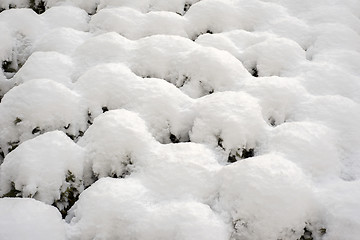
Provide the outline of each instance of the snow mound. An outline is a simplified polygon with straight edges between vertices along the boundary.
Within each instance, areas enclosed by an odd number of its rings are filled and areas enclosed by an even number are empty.
[[[90,24],[94,30],[98,29],[103,31],[110,32],[115,31],[131,40],[139,39],[148,36],[160,34],[174,35],[188,38],[185,28],[186,21],[182,17],[177,14],[163,11],[157,12],[151,12],[144,14],[131,8],[113,8],[107,9],[108,8],[101,10],[91,19]],[[161,28],[157,27],[161,24]]]
[[[66,240],[65,225],[61,218],[61,216],[55,208],[33,199],[24,199],[4,198],[0,200],[0,227],[1,231],[0,235],[2,239],[23,240],[34,240],[32,239],[45,240],[51,239],[56,240]]]
[[[360,208],[356,196],[360,195],[359,188],[360,181],[351,181],[353,182],[343,181],[333,181],[323,185],[317,189],[318,193],[318,199],[324,207],[323,217],[328,229],[326,235],[324,235],[324,240],[329,240],[342,238],[345,239],[354,240],[358,239],[360,219],[359,220],[360,212]]]
[[[139,164],[137,170],[132,176],[133,177],[141,180],[142,184],[163,200],[168,199],[174,199],[195,200],[204,203],[210,203],[217,193],[218,183],[216,176],[217,172],[221,169],[221,165],[218,163],[216,154],[209,148],[201,144],[191,143],[179,143],[175,144],[158,145],[151,148],[148,153],[143,156],[144,160]]]
[[[105,8],[114,8],[123,7],[132,8],[144,13],[151,12],[151,11],[156,12],[164,11],[176,13],[180,15],[184,15],[189,9],[192,5],[202,0],[172,0],[171,3],[166,0],[100,0],[100,4],[98,6],[98,10]]]
[[[102,63],[122,63],[126,65],[136,74],[143,77],[154,77],[164,79],[180,88],[187,94],[192,97],[199,97],[215,91],[222,91],[238,89],[241,85],[241,81],[251,76],[241,63],[225,51],[220,51],[213,48],[204,48],[193,42],[182,37],[157,35],[141,39],[137,41],[131,41],[115,33],[105,33],[90,39],[76,49],[74,56],[74,60],[78,67],[74,77],[76,79],[87,70],[92,67]]]
[[[316,178],[325,177],[340,177],[340,171],[341,167],[339,159],[340,150],[337,144],[335,133],[330,129],[319,123],[301,122],[290,122],[282,124],[278,127],[273,129],[272,134],[269,139],[269,151],[272,152],[282,153],[287,159],[292,161],[307,173]]]
[[[275,154],[269,154],[246,160],[232,164],[224,168],[220,174],[222,180],[219,195],[219,206],[229,213],[235,229],[235,239],[299,239],[303,232],[305,224],[316,217],[316,204],[310,184],[302,173],[301,169],[289,161]]]
[[[86,152],[87,165],[86,168],[91,170],[97,179],[98,178],[109,176],[122,177],[126,176],[132,170],[134,163],[136,166],[138,159],[142,160],[143,152],[152,147],[152,144],[156,144],[155,140],[148,131],[144,121],[135,113],[122,109],[107,112],[96,118],[93,125],[91,125],[79,142],[79,145],[84,147]],[[91,179],[87,179],[87,182],[91,182]]]
[[[42,133],[54,130],[61,130],[67,133],[70,137],[74,138],[86,130],[87,111],[81,102],[80,96],[70,90],[63,85],[47,79],[35,79],[27,82],[10,90],[3,98],[0,107],[0,121],[1,131],[0,142],[2,150],[5,154],[14,149],[17,145]]]
[[[66,55],[61,54],[56,52],[38,52],[33,53],[28,59],[21,69],[17,72],[13,78],[13,81],[18,85],[26,81],[34,79],[50,79],[60,83],[66,86],[71,86],[71,77],[69,73],[71,73],[73,66],[72,59]]]
[[[89,16],[85,11],[80,9],[76,7],[68,6],[56,6],[49,9],[41,15],[42,20],[53,28],[69,28],[80,31],[88,31],[89,29],[88,20],[89,22]]]
[[[294,121],[295,116],[301,103],[307,100],[309,94],[306,89],[302,86],[300,81],[296,78],[289,78],[273,76],[271,77],[264,77],[252,79],[245,81],[243,91],[258,99],[258,102],[261,107],[264,120],[268,122],[269,125],[276,126],[288,121]]]
[[[305,51],[301,48],[299,44],[286,38],[281,38],[272,34],[261,32],[249,32],[242,30],[235,30],[233,31],[215,34],[205,34],[200,36],[196,41],[198,43],[205,46],[210,46],[230,52],[235,57],[243,63],[247,70],[257,77],[260,76],[288,76],[295,69],[302,65],[306,59]]]
[[[185,240],[206,239],[229,239],[229,230],[220,217],[213,212],[208,206],[197,202],[189,201],[183,202],[179,201],[165,202],[159,202],[159,200],[153,197],[152,193],[136,180],[128,178],[122,180],[105,178],[98,181],[82,193],[79,200],[71,210],[71,220],[69,228],[69,234],[72,239],[95,239],[100,237],[106,239],[130,239],[134,238],[147,240],[164,239],[181,239]]]
[[[74,90],[87,100],[91,117],[95,118],[104,111],[116,109],[126,109],[138,113],[140,117],[144,119],[150,131],[157,140],[161,142],[169,143],[171,134],[179,140],[184,141],[188,140],[188,132],[191,128],[193,117],[193,100],[185,95],[181,91],[171,84],[160,79],[150,78],[144,79],[135,75],[130,69],[121,64],[102,64],[90,69],[79,78],[75,85]]]
[[[91,35],[90,33],[80,31],[70,28],[59,27],[49,31],[40,38],[35,41],[32,47],[34,52],[39,51],[55,51],[63,54],[70,55],[74,52],[76,48],[85,42]]]
[[[223,149],[228,156],[230,162],[238,160],[246,157],[244,151],[249,151],[253,152],[255,147],[257,147],[262,140],[267,128],[266,122],[264,120],[261,113],[261,109],[256,99],[245,93],[239,92],[219,92],[199,99],[197,109],[198,114],[196,116],[193,127],[190,133],[190,139],[195,142],[208,144],[212,147]]]
[[[83,161],[83,150],[72,141],[63,133],[59,131],[54,131],[42,135],[31,140],[25,142],[12,152],[5,157],[4,162],[0,167],[0,195],[5,195],[10,193],[17,192],[23,197],[31,197],[46,203],[51,204],[58,200],[63,201],[66,199],[61,199],[61,194],[74,187],[77,191],[82,191]]]

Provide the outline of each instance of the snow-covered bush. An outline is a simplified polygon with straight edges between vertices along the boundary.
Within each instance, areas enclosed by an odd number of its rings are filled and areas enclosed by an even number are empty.
[[[195,41],[205,46],[211,46],[228,51],[229,52],[243,63],[247,70],[255,77],[262,76],[289,76],[293,70],[301,66],[306,59],[305,51],[301,48],[299,44],[291,40],[267,33],[259,32],[249,32],[242,30],[236,30],[228,32],[211,35],[207,34],[201,36]]]
[[[186,240],[208,239],[221,240],[229,239],[229,228],[215,212],[213,212],[209,206],[193,201],[160,201],[145,187],[138,181],[132,178],[120,179],[104,178],[95,183],[81,194],[80,199],[71,210],[70,217],[66,220],[70,221],[69,232],[70,239],[95,239],[99,238],[106,239],[142,239],[147,240],[170,239],[176,238]]]
[[[83,160],[84,151],[63,133],[59,131],[55,131],[47,133],[25,142],[5,157],[4,162],[0,167],[0,195],[12,197],[27,197],[34,198],[48,204],[54,204],[57,208],[64,213],[75,201],[80,192],[84,190],[83,183]]]
[[[143,79],[137,76],[125,66],[121,64],[101,64],[91,68],[79,78],[75,85],[74,90],[86,99],[88,104],[91,117],[94,118],[106,110],[121,109],[121,108],[138,113],[140,117],[144,119],[150,131],[157,140],[164,143],[168,143],[172,141],[188,141],[188,133],[192,125],[194,112],[193,109],[194,101],[183,93],[173,85],[160,79],[150,78]]]
[[[238,89],[241,85],[243,80],[251,76],[243,65],[232,56],[226,52],[211,48],[205,48],[187,39],[176,36],[168,36],[158,35],[140,39],[137,41],[131,41],[115,33],[111,32],[100,35],[90,39],[76,49],[74,56],[74,61],[79,67],[76,72],[74,78],[78,78],[84,72],[90,68],[102,63],[122,63],[126,65],[136,74],[143,77],[154,77],[164,79],[172,83],[181,89],[188,95],[195,98],[214,92]]]
[[[193,127],[190,133],[190,140],[195,142],[208,144],[213,147],[224,150],[229,162],[234,162],[244,158],[253,157],[255,148],[259,146],[265,136],[267,126],[261,114],[261,110],[256,99],[245,93],[239,92],[222,92],[212,94],[199,99],[197,109],[198,113],[194,121]]]
[[[155,12],[151,12],[144,14],[136,10],[129,8],[112,8],[108,9],[106,8],[99,11],[91,20],[90,24],[95,30],[98,29],[101,31],[114,31],[130,39],[138,39],[144,37],[158,34],[175,35],[188,38],[185,28],[186,20],[177,14],[163,11]],[[157,27],[161,24],[161,28]]]
[[[5,72],[16,72],[25,62],[31,53],[31,45],[34,40],[41,35],[45,31],[47,27],[45,22],[34,12],[30,9],[11,9],[0,13],[0,21],[1,25],[5,26],[5,30],[0,34],[5,36],[0,38],[4,43],[1,47],[1,54],[0,58],[2,62]]]
[[[124,177],[130,173],[139,160],[143,160],[141,157],[152,145],[156,143],[154,139],[148,131],[143,120],[134,113],[126,110],[112,110],[114,111],[109,111],[95,119],[94,124],[89,127],[84,136],[78,143],[85,148],[86,154],[86,168],[88,172],[87,173],[86,185],[91,184],[92,182],[91,176],[94,175],[95,179],[108,176],[119,177]]]
[[[6,154],[14,149],[23,142],[45,132],[55,130],[61,130],[68,134],[71,138],[75,138],[83,134],[87,126],[87,110],[83,104],[80,96],[63,85],[54,81],[46,79],[35,79],[27,82],[10,90],[3,98],[0,105],[0,124],[1,128],[0,133],[0,144],[2,151]]]
[[[309,97],[309,95],[298,79],[273,76],[271,77],[262,77],[248,80],[244,84],[243,90],[258,99],[260,105],[262,110],[263,118],[272,126],[276,126],[288,121],[294,121],[295,116],[300,104]]]
[[[33,51],[55,51],[63,54],[70,55],[75,51],[75,49],[91,36],[91,34],[87,32],[84,32],[70,28],[64,27],[60,27],[52,30],[46,33],[40,38],[35,41],[32,47]]]
[[[301,169],[289,161],[275,154],[271,154],[261,156],[251,159],[247,159],[227,166],[220,173],[222,181],[219,193],[219,208],[228,212],[233,223],[234,227],[234,239],[299,239],[307,222],[316,219],[316,202],[313,195],[310,184],[305,177]]]
[[[72,59],[66,55],[61,54],[56,52],[39,52],[39,51],[32,54],[23,66],[14,76],[12,80],[18,85],[26,81],[34,79],[50,79],[62,84],[66,86],[71,86],[71,74],[73,66]]]

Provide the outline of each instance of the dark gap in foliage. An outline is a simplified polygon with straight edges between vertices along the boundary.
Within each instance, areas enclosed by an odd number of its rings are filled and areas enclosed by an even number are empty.
[[[92,113],[88,110],[87,117],[88,115],[88,119],[87,122],[88,126],[92,125],[93,123]]]
[[[183,74],[182,76],[177,79],[176,83],[176,87],[180,88],[182,87],[192,79],[188,76]]]
[[[5,73],[16,73],[17,71],[17,70],[14,66],[13,62],[11,61],[3,61],[2,64],[2,68]]]
[[[83,136],[85,132],[80,130],[79,130],[77,134],[75,135],[68,133],[65,134],[69,137],[69,138],[75,142],[77,142],[78,139]]]
[[[15,120],[14,121],[15,126],[16,125],[22,122],[22,121],[23,120],[18,117],[17,116]]]
[[[76,187],[79,183],[76,183],[76,178],[74,174],[70,171],[68,169],[65,179],[65,181],[68,185],[65,191],[61,192],[60,197],[60,199],[56,200],[53,204],[54,207],[58,208],[61,214],[63,219],[65,219],[70,208],[75,204],[79,197],[80,193]],[[81,186],[82,185],[82,181],[80,181]]]
[[[109,110],[107,106],[103,106],[102,109],[103,113],[108,112],[106,111],[110,111]]]
[[[304,232],[303,234],[300,238],[299,240],[313,240],[313,236],[311,235],[313,235],[312,231],[311,231],[306,227],[304,228]]]
[[[176,12],[178,15],[183,16],[186,14],[186,13],[190,8],[192,4],[187,2],[184,4],[183,11],[181,12]]]
[[[251,72],[250,72],[253,77],[259,77],[258,72],[257,66],[254,66],[251,70]]]
[[[273,117],[269,117],[268,119],[268,123],[273,127],[277,126],[276,121]]]
[[[224,150],[226,149],[224,148],[222,142],[223,144],[223,139],[219,137],[218,138],[218,146]]]
[[[14,150],[19,146],[20,141],[15,141],[13,142],[7,142],[8,146],[9,144],[8,153],[9,153]]]
[[[255,153],[253,148],[248,148],[250,149],[244,148],[240,149],[238,149],[234,154],[234,151],[231,151],[228,157],[228,163],[233,163],[238,161],[239,160],[248,158],[253,157]]]
[[[177,136],[171,133],[170,132],[170,137],[169,137],[171,142],[174,143],[179,143],[180,141],[177,137]]]
[[[15,184],[14,182],[11,182],[11,188],[9,192],[1,196],[1,198],[9,197],[12,198],[18,197],[22,197],[21,191],[17,190],[16,191]]]
[[[78,137],[82,137],[84,134],[84,132],[80,130],[79,131]]]
[[[302,236],[298,239],[296,240],[312,240],[321,238],[322,236],[326,234],[327,230],[327,229],[323,227],[319,229],[313,229],[315,228],[311,226],[311,223],[305,223],[308,225],[303,229],[303,233]]]
[[[134,164],[130,156],[127,156],[127,157],[126,161],[122,162],[123,168],[124,170],[119,175],[116,173],[112,173],[111,172],[110,177],[115,178],[124,178],[130,175],[131,175],[132,169],[134,165]]]
[[[187,1],[184,5],[183,12],[184,10],[184,14],[189,10],[192,4],[191,3],[187,3]]]
[[[45,4],[45,2],[43,1],[30,0],[29,5],[32,10],[38,14],[40,14],[44,13],[46,9]]]
[[[74,141],[75,140],[75,136],[71,134],[67,133],[66,134],[70,139]]]
[[[208,29],[209,30],[207,30],[204,32],[200,32],[199,34],[192,38],[192,41],[194,41],[200,36],[204,34],[213,34],[214,32]]]
[[[41,133],[41,129],[38,127],[37,127],[33,129],[32,132],[33,135],[40,133]]]

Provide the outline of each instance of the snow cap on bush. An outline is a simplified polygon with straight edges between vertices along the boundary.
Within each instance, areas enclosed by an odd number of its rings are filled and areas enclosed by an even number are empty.
[[[69,234],[70,238],[75,239],[95,239],[99,238],[110,239],[122,239],[126,240],[135,239],[151,240],[168,239],[195,240],[203,239],[212,240],[224,240],[229,239],[229,228],[216,213],[213,212],[209,206],[193,201],[162,201],[154,197],[152,193],[147,189],[137,180],[130,177],[125,179],[104,178],[99,180],[81,194],[79,200],[73,207],[67,220],[70,221]]]
[[[228,153],[232,150],[255,148],[265,135],[267,125],[262,116],[260,107],[256,99],[243,92],[219,92],[199,99],[198,104],[198,110],[190,136],[191,141],[208,144],[213,147],[221,147]]]
[[[19,191],[23,197],[32,197],[48,204],[51,204],[60,199],[60,195],[70,186],[70,182],[67,182],[68,175],[73,175],[73,179],[74,187],[81,191],[83,190],[82,184],[83,170],[83,150],[78,146],[62,132],[58,131],[52,131],[44,134],[23,143],[16,149],[5,157],[4,162],[0,167],[0,195],[7,194],[12,191]]]
[[[84,147],[86,151],[86,166],[88,177],[90,177],[92,172],[98,178],[109,176],[123,177],[127,175],[137,163],[144,152],[148,151],[156,141],[148,131],[144,121],[135,113],[122,109],[120,110],[113,110],[105,113],[96,118],[94,122],[89,128],[79,142],[79,145]],[[91,183],[91,179],[85,179],[88,181]]]
[[[305,223],[314,217],[315,204],[310,184],[303,175],[302,170],[293,163],[275,154],[269,154],[245,160],[226,166],[219,175],[223,180],[220,188],[219,203],[221,208],[229,213],[235,227],[235,234],[238,238],[247,240],[276,239],[299,239],[302,234]]]
[[[63,85],[54,81],[47,79],[35,79],[27,82],[10,90],[4,97],[0,105],[0,134],[0,143],[2,150],[6,153],[14,149],[15,145],[32,138],[43,132],[55,130],[61,130],[74,137],[80,134],[79,131],[85,131],[87,112],[83,104],[80,96]]]

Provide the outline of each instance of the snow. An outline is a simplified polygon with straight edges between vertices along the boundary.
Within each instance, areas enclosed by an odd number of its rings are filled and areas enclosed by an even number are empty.
[[[37,51],[30,56],[26,62],[18,72],[14,75],[13,79],[16,83],[18,85],[26,81],[29,81],[35,79],[50,79],[66,86],[71,86],[71,76],[70,74],[73,68],[72,59],[66,55],[61,54],[56,52],[43,52]],[[38,69],[35,72],[34,69]]]
[[[164,239],[190,240],[209,239],[239,240],[274,239],[288,240],[305,239],[310,234],[314,240],[358,239],[360,210],[359,197],[360,158],[360,94],[359,68],[360,56],[360,3],[356,0],[287,1],[283,0],[59,0],[30,1],[26,0],[2,0],[0,4],[0,59],[2,63],[0,76],[0,239]]]
[[[155,195],[162,199],[170,199],[177,200],[181,199],[188,200],[195,200],[206,204],[210,203],[216,194],[218,185],[216,174],[222,167],[217,160],[217,155],[209,148],[201,144],[191,143],[177,143],[179,144],[156,145],[146,150],[148,151],[144,156],[142,162],[136,166],[136,171],[131,175],[141,180],[142,184],[149,189],[153,191]]]
[[[0,168],[0,195],[6,194],[11,190],[12,184],[15,189],[21,192],[23,197],[32,197],[45,203],[51,204],[56,200],[60,200],[60,193],[68,187],[65,181],[68,170],[75,176],[77,184],[81,185],[83,171],[83,150],[69,139],[65,134],[59,131],[55,131],[47,133],[25,142],[12,152],[8,154]],[[40,149],[42,151],[34,151]],[[79,186],[80,191],[82,186]]]
[[[151,12],[144,14],[136,10],[129,8],[117,8],[109,9],[105,8],[97,13],[91,20],[90,25],[95,29],[99,29],[103,31],[114,31],[128,38],[133,40],[148,36],[162,34],[175,35],[184,37],[188,37],[184,27],[185,23],[182,17],[177,14],[163,11],[157,12]],[[161,29],[157,26],[161,24]]]
[[[255,68],[258,72],[258,76],[281,76],[286,75],[287,72],[291,72],[303,64],[306,59],[304,50],[294,41],[269,34],[259,33],[251,33],[241,30],[237,30],[229,32],[217,34],[208,34],[202,35],[195,41],[198,43],[205,46],[211,46],[228,51],[241,61],[248,71],[253,72]]]
[[[211,48],[200,47],[191,41],[177,36],[173,36],[155,35],[147,38],[143,38],[136,41],[131,41],[113,32],[102,34],[88,40],[75,51],[74,63],[79,66],[73,78],[77,78],[88,69],[102,63],[122,63],[126,65],[136,74],[143,77],[154,77],[164,79],[181,88],[189,96],[195,98],[205,95],[212,91],[222,91],[236,89],[241,85],[241,80],[250,77],[244,66],[240,63],[232,56],[226,52]]]
[[[216,240],[229,238],[229,229],[219,216],[212,211],[207,205],[192,201],[179,201],[159,202],[148,189],[135,179],[119,179],[103,178],[95,183],[82,194],[79,200],[72,210],[69,231],[73,239],[94,239],[98,238],[111,239],[130,239],[132,238],[150,240],[161,239],[182,239],[186,240],[205,239],[212,239]]]
[[[94,124],[90,126],[83,138],[79,141],[79,145],[85,147],[87,156],[86,158],[90,167],[96,176],[100,178],[102,177],[115,175],[120,176],[131,170],[131,165],[136,162],[147,148],[150,148],[155,141],[147,129],[143,120],[134,113],[126,110],[114,110],[104,114],[95,119]]]
[[[82,44],[90,37],[89,33],[76,30],[71,28],[64,27],[60,27],[54,29],[47,32],[40,38],[35,41],[32,47],[33,51],[55,51],[63,54],[70,55],[74,52],[76,48]]]
[[[225,167],[220,174],[222,179],[219,194],[219,208],[223,209],[229,213],[236,230],[237,239],[299,239],[306,222],[313,218],[316,213],[316,204],[310,184],[303,174],[301,169],[294,164],[275,154],[258,156],[250,160],[244,160]]]
[[[44,12],[41,16],[42,19],[43,17],[43,21],[53,28],[61,28],[59,27],[69,28],[80,31],[88,31],[89,29],[88,23],[89,19],[88,15],[85,11],[75,7],[69,6],[57,6],[51,8]]]
[[[358,239],[359,229],[359,212],[360,210],[359,205],[355,196],[358,196],[359,192],[359,180],[350,182],[342,182],[338,181],[329,183],[324,185],[319,189],[319,198],[322,203],[325,207],[324,218],[327,223],[329,231],[324,237],[325,240],[328,240],[342,238],[352,240]]]
[[[52,80],[48,79],[34,79],[12,89],[3,97],[0,108],[0,115],[2,116],[0,120],[1,132],[0,142],[2,150],[7,154],[10,143],[21,143],[26,140],[33,138],[40,133],[55,130],[62,130],[74,136],[78,135],[80,130],[85,132],[87,112],[80,96],[63,85]]]
[[[315,178],[334,177],[339,177],[341,165],[339,160],[340,156],[340,150],[337,145],[335,134],[331,129],[319,123],[305,122],[288,122],[290,123],[285,123],[276,128],[272,131],[272,135],[269,140],[269,151],[275,151],[284,154],[285,157],[301,167],[306,172]]]
[[[244,90],[258,100],[258,103],[261,107],[262,114],[265,121],[270,125],[276,126],[290,120],[294,121],[295,120],[294,116],[300,104],[308,98],[309,94],[297,78],[291,78],[273,76],[269,77],[263,77],[249,80],[244,83]]]
[[[94,13],[96,10],[98,3],[99,5],[99,0],[44,0],[46,7],[50,8],[50,9],[57,6],[70,6],[82,9],[86,11],[88,13]],[[78,17],[80,16],[75,16]]]
[[[192,99],[183,94],[181,91],[171,84],[159,79],[151,78],[144,79],[137,76],[125,66],[121,64],[102,64],[88,70],[88,71],[81,76],[75,84],[74,90],[83,96],[88,102],[89,110],[93,119],[103,112],[102,108],[106,106],[108,110],[122,108],[138,113],[144,119],[155,138],[162,142],[169,142],[169,137],[170,133],[175,134],[178,138],[186,140],[188,131],[191,128],[193,111],[193,103]],[[168,101],[162,101],[166,97]]]
[[[236,92],[222,92],[209,95],[200,99],[197,108],[198,113],[194,121],[194,125],[190,133],[190,137],[191,141],[202,143],[206,143],[214,147],[220,146],[219,141],[222,142],[220,147],[224,148],[227,152],[243,148],[254,148],[260,141],[266,130],[266,124],[262,117],[260,108],[256,100],[246,93]]]
[[[57,209],[34,199],[25,199],[3,198],[0,201],[0,230],[1,228],[0,237],[1,239],[24,240],[29,240],[33,239],[46,240],[50,238],[56,240],[66,240],[65,225]]]

